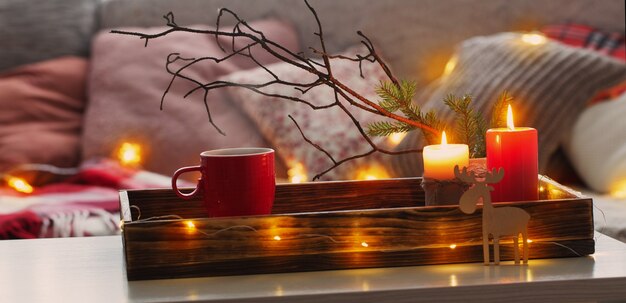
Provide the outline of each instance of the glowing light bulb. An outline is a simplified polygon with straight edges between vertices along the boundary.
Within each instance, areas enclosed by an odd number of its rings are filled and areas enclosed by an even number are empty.
[[[284,293],[283,289],[281,285],[277,285],[274,293],[277,296],[283,296],[284,294]]]
[[[532,243],[533,241],[534,240],[528,239],[527,238],[527,243]]]
[[[452,73],[456,66],[458,61],[458,57],[456,56],[452,56],[446,64],[444,68],[443,76],[446,76]]]
[[[307,176],[306,171],[303,164],[299,162],[294,163],[288,171],[288,173],[289,179],[291,183],[299,183],[306,182],[308,177]]]
[[[195,229],[196,227],[194,223],[192,222],[194,221],[189,220],[184,222],[186,223],[185,224],[188,229]]]
[[[526,43],[532,45],[537,45],[544,44],[547,40],[547,39],[544,35],[537,33],[526,33],[528,34],[524,34],[521,36],[521,40]]]
[[[387,141],[388,139],[389,144],[395,146],[399,144],[407,134],[407,133],[403,132],[405,133],[394,133],[388,136]]]
[[[450,274],[450,286],[454,287],[458,286],[458,281],[456,275],[452,274],[451,276]]]
[[[273,237],[274,240],[279,241],[282,239],[280,236],[277,235]]]
[[[383,166],[379,165],[372,165],[367,167],[357,170],[355,178],[357,180],[372,180],[385,179],[390,178],[390,176],[386,169]]]
[[[7,185],[15,190],[19,192],[28,194],[33,192],[33,187],[27,182],[23,179],[15,177],[7,177]]]
[[[458,246],[456,244],[452,244],[448,247],[450,247],[450,249],[454,249]]]
[[[509,130],[513,130],[515,129],[513,115],[511,106],[509,103],[507,110],[507,127]]]
[[[610,186],[610,194],[612,197],[619,198],[626,198],[626,179],[624,179],[616,182]]]
[[[363,281],[362,284],[362,290],[364,291],[368,291],[370,290],[370,286],[368,282],[369,281]]]
[[[364,240],[362,243],[361,241],[361,246],[366,247],[370,246],[368,244],[368,242],[367,244]]]
[[[141,160],[141,145],[127,142],[125,142],[119,147],[117,155],[119,160],[121,164],[127,166],[131,166],[140,164]]]

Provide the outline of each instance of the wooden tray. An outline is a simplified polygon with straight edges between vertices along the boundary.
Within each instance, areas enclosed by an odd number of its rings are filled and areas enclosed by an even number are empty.
[[[366,181],[324,182],[277,185],[273,214],[265,216],[207,218],[201,200],[181,200],[169,189],[120,191],[120,201],[123,223],[123,240],[128,280],[134,280],[269,273],[471,262],[482,262],[482,212],[480,205],[475,214],[466,215],[455,206],[424,207],[424,193],[420,187],[421,178]],[[525,209],[532,216],[529,224],[530,258],[549,258],[582,256],[594,253],[592,200],[543,176],[540,176],[540,201],[500,203],[496,205],[511,205]],[[502,240],[500,245],[502,261],[513,259],[512,241]],[[184,219],[154,219],[165,215],[177,215]]]

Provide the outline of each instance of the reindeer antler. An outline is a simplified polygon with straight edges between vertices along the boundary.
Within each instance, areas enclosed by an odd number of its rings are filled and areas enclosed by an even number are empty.
[[[462,171],[463,172],[459,171],[459,166],[455,165],[454,169],[454,173],[457,178],[462,181],[466,183],[473,183],[476,181],[476,177],[474,173],[475,172],[469,172],[468,174],[467,167],[463,167]]]
[[[491,184],[500,182],[504,176],[504,169],[502,168],[496,169],[498,168],[493,168],[492,171],[487,173],[485,177],[485,183],[491,183]]]

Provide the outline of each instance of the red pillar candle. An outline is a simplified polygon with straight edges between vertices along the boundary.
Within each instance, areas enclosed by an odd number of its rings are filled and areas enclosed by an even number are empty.
[[[538,148],[537,129],[526,127],[514,127],[511,107],[509,104],[507,119],[507,128],[499,128],[489,129],[486,134],[487,160],[487,166],[489,170],[500,167],[504,168],[504,178],[498,183],[492,185],[494,189],[491,194],[492,202],[538,200]]]

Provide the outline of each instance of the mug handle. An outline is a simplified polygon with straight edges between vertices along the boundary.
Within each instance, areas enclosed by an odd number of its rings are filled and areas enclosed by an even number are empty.
[[[198,184],[194,190],[190,193],[186,194],[181,192],[180,191],[177,186],[176,182],[179,176],[184,173],[195,171],[201,171],[201,166],[191,166],[187,167],[183,167],[177,170],[174,174],[172,178],[172,188],[178,197],[182,198],[183,199],[189,199],[193,197],[199,190],[199,182]]]

